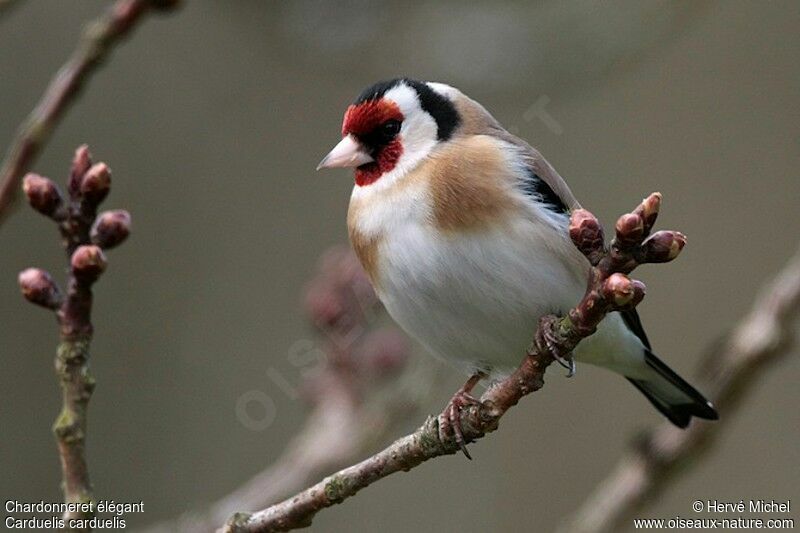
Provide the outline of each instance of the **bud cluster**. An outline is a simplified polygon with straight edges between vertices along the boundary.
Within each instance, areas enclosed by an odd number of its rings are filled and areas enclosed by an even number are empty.
[[[78,285],[89,286],[96,281],[106,268],[107,263],[103,250],[119,246],[130,234],[131,218],[128,212],[123,210],[106,211],[97,216],[97,207],[109,194],[111,183],[111,171],[105,163],[93,163],[87,145],[82,145],[75,151],[67,184],[68,199],[64,197],[58,187],[52,180],[31,172],[23,178],[23,190],[31,206],[37,211],[59,223],[70,260],[70,271]],[[34,303],[54,310],[63,304],[61,292],[49,273],[40,269],[31,268],[19,273],[19,284],[25,298]],[[72,297],[71,291],[67,300]]]
[[[605,246],[602,227],[594,215],[583,209],[574,210],[570,220],[569,231],[571,240],[593,266],[587,299],[580,304],[576,317],[590,316],[592,310],[608,309],[617,310],[631,309],[641,302],[645,294],[645,285],[640,281],[629,278],[628,274],[640,264],[668,262],[676,258],[686,244],[686,238],[682,233],[671,231],[660,231],[650,234],[659,212],[662,198],[660,193],[653,193],[642,201],[632,212],[622,215],[615,223],[615,236],[608,250]]]

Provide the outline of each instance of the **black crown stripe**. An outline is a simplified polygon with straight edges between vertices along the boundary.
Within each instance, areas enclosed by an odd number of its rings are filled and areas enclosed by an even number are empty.
[[[356,99],[355,104],[359,104],[368,101],[376,100],[382,97],[391,89],[403,83],[414,89],[418,96],[422,109],[433,117],[437,125],[437,137],[440,141],[449,139],[460,123],[460,117],[453,104],[449,99],[435,91],[426,83],[407,78],[399,78],[395,79],[379,82],[365,89]]]

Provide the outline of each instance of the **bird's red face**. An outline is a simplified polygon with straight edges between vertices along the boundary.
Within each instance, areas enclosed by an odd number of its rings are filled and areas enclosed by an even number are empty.
[[[358,186],[366,186],[376,181],[384,174],[394,169],[403,153],[403,144],[400,131],[405,117],[396,103],[386,98],[378,98],[349,105],[345,113],[342,126],[342,140],[323,160],[317,168],[354,167],[355,181]]]
[[[367,185],[377,180],[380,176],[394,168],[403,152],[402,138],[399,134],[402,122],[404,118],[397,104],[384,98],[368,101],[349,106],[345,113],[342,128],[343,137],[351,136],[357,140],[373,160],[355,167],[355,183],[361,186]]]
[[[445,95],[446,87],[404,78],[399,78],[374,84],[363,91],[346,111],[342,126],[342,139],[319,164],[318,169],[342,167],[354,168],[357,190],[379,181],[387,186],[409,173],[426,158],[437,145],[448,140],[461,121],[452,101]],[[363,189],[364,192],[381,189],[382,188]]]

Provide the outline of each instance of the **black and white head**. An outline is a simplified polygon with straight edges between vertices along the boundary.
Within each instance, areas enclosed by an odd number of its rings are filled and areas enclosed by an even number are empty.
[[[367,187],[379,184],[388,185],[412,170],[440,143],[448,141],[458,129],[461,119],[454,103],[460,92],[452,87],[440,83],[416,81],[405,77],[377,83],[364,90],[345,112],[342,128],[342,139],[320,163],[318,168],[353,167],[357,187]]]

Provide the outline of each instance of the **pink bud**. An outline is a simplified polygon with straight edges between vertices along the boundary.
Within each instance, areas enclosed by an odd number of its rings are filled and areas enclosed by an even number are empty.
[[[83,195],[84,199],[94,205],[99,204],[107,195],[110,189],[111,175],[110,170],[105,163],[98,163],[91,166],[88,171],[84,174],[80,184],[80,193]]]
[[[636,212],[641,215],[644,221],[645,231],[648,232],[655,222],[659,213],[662,199],[661,193],[655,192],[642,201],[641,205],[637,208]]]
[[[18,277],[18,282],[25,298],[32,303],[51,309],[57,309],[61,304],[62,298],[60,290],[48,272],[37,268],[28,268],[20,273]]]
[[[359,352],[359,357],[366,365],[370,369],[380,376],[392,375],[403,369],[410,356],[410,347],[408,338],[396,328],[389,327],[372,332],[367,335]]]
[[[615,226],[617,243],[622,247],[629,247],[638,243],[641,239],[644,233],[644,221],[640,215],[633,213],[628,213],[619,218]]]
[[[346,309],[338,292],[328,284],[322,281],[311,283],[306,292],[305,299],[305,308],[312,322],[319,327],[332,327],[342,319],[346,313]]]
[[[663,230],[655,233],[643,243],[642,248],[643,262],[650,263],[657,263],[668,262],[674,259],[679,255],[686,243],[686,236],[679,232]]]
[[[570,220],[569,229],[570,237],[577,248],[589,259],[592,264],[596,264],[595,259],[599,259],[600,255],[604,252],[604,233],[602,227],[596,217],[590,211],[583,209],[578,209],[572,212]]]
[[[131,220],[129,213],[124,210],[105,211],[98,216],[90,232],[92,242],[104,249],[110,249],[122,243],[128,236],[130,232]]]
[[[74,155],[68,185],[68,190],[71,196],[74,197],[79,193],[82,179],[84,175],[92,165],[91,156],[89,152],[88,146],[84,144],[77,148]]]
[[[637,306],[643,299],[646,293],[646,287],[644,283],[638,280],[632,280],[633,290],[633,297],[629,305],[633,307]]]
[[[51,180],[34,173],[28,173],[23,180],[23,190],[26,195],[31,206],[39,212],[49,217],[53,216],[63,202],[62,196],[55,183]]]
[[[82,245],[76,249],[71,258],[71,268],[74,275],[79,279],[90,282],[95,281],[105,269],[107,265],[106,259],[100,247],[93,245]]]
[[[628,276],[620,273],[614,273],[605,280],[602,287],[602,291],[604,298],[615,306],[620,307],[629,304],[633,299],[635,290],[634,285]]]

